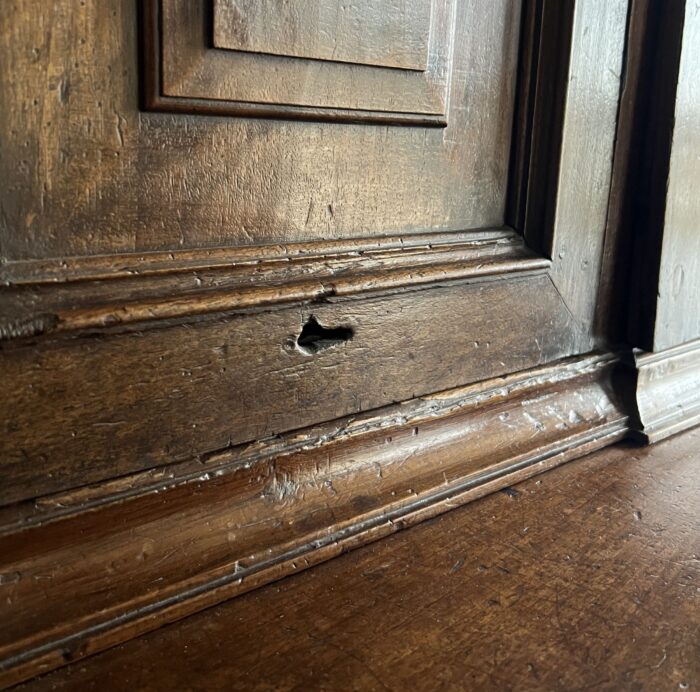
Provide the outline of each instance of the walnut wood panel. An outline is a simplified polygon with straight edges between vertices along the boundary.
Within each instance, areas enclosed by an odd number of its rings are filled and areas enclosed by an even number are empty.
[[[472,285],[462,284],[364,299],[335,299],[278,310],[219,315],[180,324],[152,323],[72,332],[72,336],[10,341],[2,353],[5,391],[0,407],[3,431],[1,444],[2,502],[9,502],[219,450],[243,441],[265,438],[293,428],[365,410],[447,387],[537,365],[573,353],[570,318],[546,275]],[[295,343],[311,316],[324,327],[352,330],[344,343],[309,357]],[[537,303],[540,309],[523,315],[522,301]]]
[[[477,690],[487,692],[510,690],[693,690],[700,682],[697,557],[700,552],[700,477],[697,472],[700,429],[646,449],[624,442],[516,485],[408,531],[401,532],[307,572],[229,602],[19,687],[20,692],[98,692],[108,686],[145,692],[169,692],[173,689],[327,690]]]
[[[433,0],[428,30],[428,63],[425,71],[320,60],[306,60],[275,55],[216,49],[209,35],[211,3],[206,0],[150,0],[145,3],[144,53],[146,57],[144,93],[146,107],[154,109],[250,116],[300,118],[400,123],[423,125],[445,125],[453,55],[452,49],[456,8],[456,0]],[[289,17],[302,13],[299,21],[304,25],[303,6],[297,4],[279,17],[280,25],[295,34],[296,40],[304,40],[304,36],[295,31]],[[365,5],[364,21],[374,24],[373,16],[382,9],[373,3]],[[345,31],[340,21],[332,30],[329,41],[342,47],[344,39],[337,38],[337,33]],[[418,16],[406,17],[418,31],[426,31],[425,20]],[[275,43],[275,25],[264,21],[265,34]],[[220,14],[215,11],[214,30],[220,32]],[[345,33],[345,38],[360,51],[357,40]],[[309,26],[308,42],[314,34]],[[279,15],[280,8],[271,10]]]
[[[89,654],[130,637],[434,515],[508,483],[546,469],[620,437],[627,426],[612,389],[613,358],[594,355],[424,398],[248,447],[227,450],[177,479],[133,477],[84,492],[43,499],[11,525],[12,511],[2,516],[6,534],[1,544],[3,582],[0,588],[3,626],[0,654],[4,684]]]
[[[137,263],[142,253],[345,239],[499,227],[503,224],[519,25],[519,2],[460,1],[455,18],[455,34],[469,38],[455,42],[453,79],[446,128],[363,126],[146,113],[139,109],[138,30],[137,3],[114,0],[82,4],[71,1],[9,0],[0,4],[0,140],[2,148],[0,179],[10,181],[0,189],[0,267],[15,261],[48,260],[74,262],[77,257],[118,254],[127,267]]]
[[[633,58],[627,65],[626,83],[631,86],[626,90],[622,103],[625,120],[620,123],[620,137],[624,144],[619,157],[614,213],[620,229],[616,250],[617,263],[608,263],[607,272],[618,277],[619,307],[613,318],[626,328],[617,330],[617,336],[646,351],[664,350],[685,341],[696,339],[700,334],[700,317],[696,308],[700,277],[697,258],[700,252],[695,233],[696,199],[694,184],[699,174],[695,156],[698,140],[696,123],[699,98],[695,84],[697,69],[697,12],[692,3],[679,2],[661,3],[637,0],[632,4],[631,19]]]
[[[339,4],[333,0],[298,0],[293,3],[280,3],[275,0],[213,0],[213,45],[218,48],[294,57],[372,65],[424,71],[427,67],[433,0],[359,0],[346,4]]]

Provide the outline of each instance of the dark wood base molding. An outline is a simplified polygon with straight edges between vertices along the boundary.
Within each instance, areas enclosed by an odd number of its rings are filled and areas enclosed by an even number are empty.
[[[0,296],[4,300],[0,322],[0,341],[53,333],[186,318],[199,315],[237,311],[381,291],[391,291],[455,280],[484,280],[505,275],[545,272],[552,262],[532,252],[513,229],[503,228],[478,231],[444,232],[339,241],[326,241],[232,248],[213,248],[200,250],[70,258],[55,260],[0,263]]]
[[[234,447],[195,462],[168,467],[5,508],[2,514],[0,604],[3,626],[0,647],[0,682],[6,686],[104,649],[233,596],[312,565],[620,439],[628,430],[626,414],[616,397],[612,380],[618,361],[611,355],[590,355],[428,396],[248,445]]]
[[[653,353],[638,351],[633,354],[633,362],[637,372],[636,401],[638,417],[635,434],[644,441],[652,443],[696,425],[700,424],[700,341],[693,341],[678,347]]]

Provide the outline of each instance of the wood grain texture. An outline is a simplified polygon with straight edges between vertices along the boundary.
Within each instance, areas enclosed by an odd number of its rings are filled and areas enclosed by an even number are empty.
[[[433,0],[360,0],[340,5],[332,0],[298,0],[294,3],[282,4],[273,0],[213,0],[213,45],[218,48],[302,58],[363,64],[423,71],[427,67]]]
[[[438,116],[434,123],[444,125],[452,68],[453,42],[456,4],[454,0],[435,0],[429,33],[428,65],[425,71],[419,71],[316,60],[303,60],[211,48],[209,32],[211,4],[205,1],[153,0],[146,7],[145,52],[149,56],[145,68],[151,72],[144,95],[149,108],[195,112],[250,116],[348,120],[362,121],[430,124],[432,119],[425,116]],[[275,30],[269,22],[265,25],[267,34]],[[365,5],[365,11],[377,5]],[[302,8],[296,4],[294,13]],[[365,19],[373,22],[369,13]],[[307,34],[308,40],[317,34]]]
[[[616,127],[626,35],[628,1],[624,0],[603,3],[589,2],[568,3],[541,0],[526,5],[521,46],[519,86],[507,221],[523,233],[529,246],[552,259],[551,278],[575,321],[579,348],[584,351],[604,341],[595,320],[607,217],[608,199],[616,137]]]
[[[82,5],[25,0],[3,2],[0,8],[0,99],[4,105],[0,119],[1,162],[0,179],[12,181],[0,190],[0,253],[4,261],[54,258],[324,240],[499,227],[503,222],[517,50],[519,3],[502,0],[486,3],[475,0],[460,3],[455,30],[471,39],[456,42],[448,128],[437,129],[297,123],[140,112],[138,95],[137,4],[113,0]]]
[[[94,328],[277,305],[388,290],[396,290],[458,279],[473,280],[546,270],[550,263],[526,248],[521,237],[508,229],[478,232],[441,234],[334,242],[322,242],[246,248],[220,248],[202,252],[157,253],[141,256],[105,256],[76,259],[72,261],[16,263],[0,269],[0,280],[8,285],[0,290],[3,311],[0,321],[0,340],[78,329]]]
[[[700,195],[698,189],[700,185],[700,63],[700,4],[695,0],[685,2],[685,15],[675,105],[664,223],[654,335],[654,351],[663,350],[700,337]]]
[[[630,22],[631,59],[627,62],[625,82],[629,87],[623,96],[621,112],[626,119],[619,124],[620,147],[615,178],[610,221],[619,225],[618,239],[612,252],[617,261],[605,264],[608,276],[617,276],[618,310],[610,317],[623,326],[615,331],[616,338],[648,351],[653,351],[658,295],[661,278],[661,257],[674,124],[674,116],[684,20],[685,1],[660,3],[646,0],[635,0],[631,7]]]
[[[616,139],[608,205],[608,210],[596,314],[597,332],[605,335],[609,343],[625,343],[628,339],[630,315],[629,307],[632,279],[635,274],[634,263],[630,261],[640,226],[631,219],[634,205],[638,202],[640,172],[644,167],[643,162],[649,156],[648,147],[643,144],[648,123],[645,114],[649,86],[655,63],[655,27],[659,24],[654,9],[660,5],[652,0],[631,0],[628,16],[627,40],[616,132]]]
[[[695,341],[670,349],[653,353],[634,351],[632,367],[636,370],[636,382],[635,395],[637,411],[637,421],[636,430],[639,438],[647,442],[656,442],[700,423],[700,341]]]
[[[560,260],[552,265],[552,280],[578,325],[580,347],[585,350],[600,341],[594,330],[607,216],[609,191],[616,134],[616,126],[625,43],[628,5],[627,0],[576,3],[572,40],[572,48],[558,177],[555,195],[552,238],[546,255]]]
[[[264,443],[228,450],[201,463],[189,474],[133,477],[75,494],[46,498],[12,520],[12,511],[3,516],[5,535],[0,542],[3,634],[0,657],[6,683],[91,653],[279,577],[446,510],[518,478],[529,476],[622,436],[628,423],[611,385],[615,358],[593,355],[439,394]]]
[[[138,323],[45,337],[39,345],[32,339],[10,341],[2,351],[5,394],[0,403],[2,426],[0,469],[4,478],[0,498],[6,503],[213,452],[241,442],[273,436],[281,432],[384,405],[441,389],[535,366],[572,354],[571,320],[546,275],[501,281],[453,285],[360,300],[335,298],[273,311],[241,312],[195,319],[184,323]],[[294,342],[311,315],[325,327],[349,327],[355,334],[346,344],[309,357]],[[522,303],[538,303],[539,309],[522,315]]]
[[[301,689],[416,690],[692,690],[700,682],[698,578],[700,491],[697,469],[700,430],[645,449],[623,443],[513,486],[443,516],[145,636],[19,687],[19,691],[131,689],[150,691],[180,689],[297,690]]]

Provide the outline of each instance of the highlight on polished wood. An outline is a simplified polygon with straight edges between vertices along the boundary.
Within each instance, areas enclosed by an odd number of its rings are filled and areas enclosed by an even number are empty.
[[[20,686],[18,692],[102,689],[112,684],[152,692],[176,688],[213,689],[504,690],[601,689],[690,690],[700,682],[698,567],[700,551],[700,477],[697,472],[700,431],[696,430],[648,448],[622,443],[510,486],[473,503],[314,568]]]
[[[0,4],[0,328],[0,681],[8,686],[107,650],[156,629],[623,439],[650,444],[700,423],[700,249],[694,235],[697,219],[698,16],[693,3],[644,0],[294,0],[145,0],[141,1],[7,0]]]

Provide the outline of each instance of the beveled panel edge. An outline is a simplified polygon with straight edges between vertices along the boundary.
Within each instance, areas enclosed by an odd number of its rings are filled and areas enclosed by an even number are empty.
[[[297,534],[288,536],[277,530],[253,538],[257,548],[240,556],[232,548],[228,560],[150,592],[67,622],[55,623],[6,646],[0,669],[0,684],[9,685],[112,646],[234,596],[306,568],[611,443],[627,434],[627,417],[615,394],[611,378],[619,360],[610,353],[584,356],[381,409],[358,418],[336,421],[274,441],[269,449],[229,450],[192,476],[129,489],[130,478],[108,483],[113,487],[100,497],[100,487],[78,492],[71,508],[69,496],[55,496],[56,506],[67,502],[63,517],[44,508],[45,521],[20,530],[23,546],[42,545],[46,553],[35,558],[54,565],[53,543],[36,539],[45,531],[94,528],[74,535],[104,536],[105,545],[91,545],[106,565],[113,558],[107,533],[100,532],[99,525],[115,507],[132,521],[169,522],[170,530],[160,534],[159,549],[179,539],[181,516],[182,503],[217,509],[201,527],[211,535],[210,523],[234,521],[242,511],[250,524],[250,497],[266,517],[272,511]],[[319,526],[304,526],[300,516],[314,517],[314,509],[321,518]],[[76,615],[80,610],[80,594],[74,590],[65,596],[76,600]],[[333,524],[325,525],[323,517],[332,504]],[[11,569],[12,556],[5,553],[3,571]],[[116,589],[129,575],[114,576]],[[173,550],[167,559],[177,561],[181,552]],[[127,569],[138,571],[143,563],[135,561]],[[248,498],[236,503],[236,492]],[[226,496],[226,503],[208,502]],[[334,493],[323,493],[329,482]],[[132,531],[126,524],[115,531]],[[133,509],[145,502],[145,511]]]
[[[654,443],[680,432],[700,424],[700,339],[663,351],[653,352],[634,351],[628,360],[630,366],[636,371],[636,382],[634,387],[637,416],[633,429],[634,437],[648,443]]]
[[[216,248],[208,250],[78,258],[57,261],[8,264],[0,269],[0,298],[4,307],[0,325],[0,340],[82,329],[110,327],[120,324],[182,318],[209,313],[226,312],[294,302],[315,301],[367,292],[388,291],[446,281],[487,279],[494,276],[546,271],[551,263],[530,251],[515,232],[505,229],[491,231],[436,234],[242,248]]]
[[[454,15],[451,20],[450,43],[448,47],[446,76],[439,113],[427,113],[404,111],[382,111],[362,108],[352,109],[337,107],[319,107],[299,105],[270,104],[241,100],[223,100],[198,97],[185,97],[166,94],[163,85],[162,42],[160,0],[142,0],[140,29],[141,39],[141,77],[140,81],[141,105],[146,110],[189,114],[329,122],[352,124],[378,124],[404,126],[446,127],[451,79],[454,36]]]

